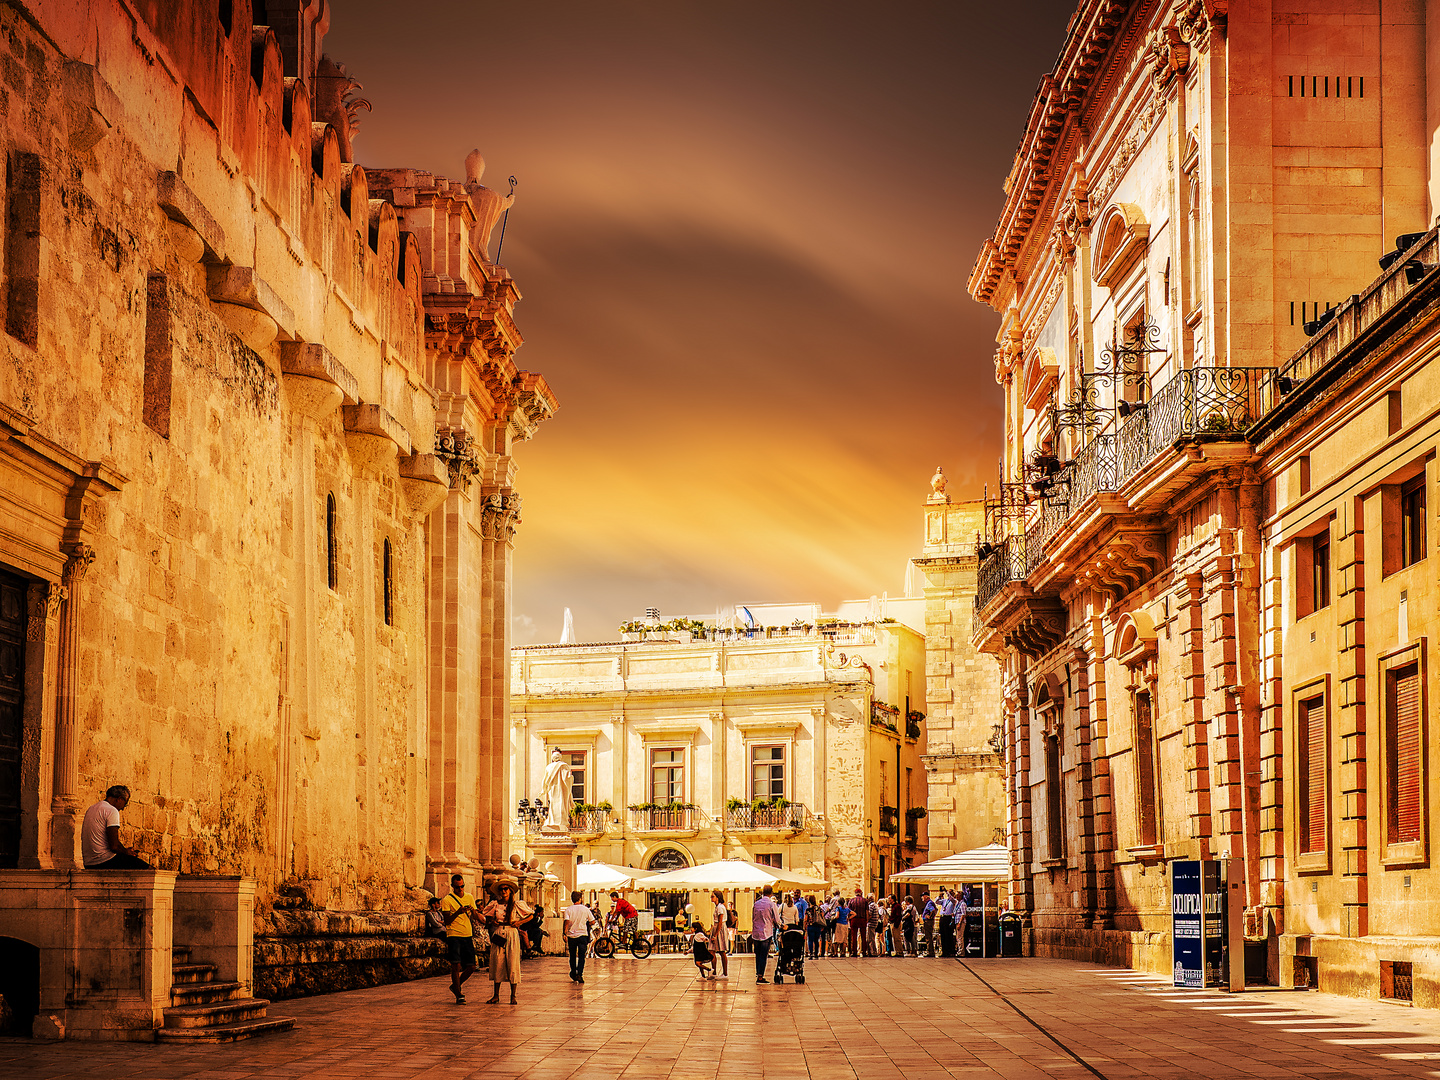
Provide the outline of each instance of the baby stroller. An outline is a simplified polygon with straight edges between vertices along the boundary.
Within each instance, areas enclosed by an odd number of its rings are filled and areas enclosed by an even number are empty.
[[[790,927],[781,934],[778,960],[774,975],[774,983],[781,984],[787,975],[793,977],[797,984],[805,984],[804,963],[804,944],[805,938],[804,929],[797,927]]]

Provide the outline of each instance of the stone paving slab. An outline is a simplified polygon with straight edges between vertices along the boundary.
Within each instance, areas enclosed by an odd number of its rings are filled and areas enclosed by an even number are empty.
[[[489,985],[472,979],[468,1005],[454,1005],[442,978],[278,1003],[273,1011],[300,1019],[295,1031],[232,1045],[198,1046],[62,1043],[0,1038],[0,1077],[33,1080],[161,1080],[325,1077],[329,1080],[464,1080],[471,1077],[523,1080],[894,1080],[1130,1080],[1134,1078],[1304,1078],[1308,1080],[1375,1080],[1393,1077],[1440,1077],[1440,1013],[1308,992],[1254,991],[1239,995],[1176,990],[1158,976],[1056,960],[839,959],[809,962],[806,985],[755,985],[750,958],[735,958],[730,981],[698,982],[690,963],[670,957],[589,962],[585,987],[570,983],[563,958],[527,963],[518,1006],[483,1004]]]

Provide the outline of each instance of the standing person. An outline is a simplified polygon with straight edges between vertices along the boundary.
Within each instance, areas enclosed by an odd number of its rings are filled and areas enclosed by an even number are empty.
[[[776,934],[779,920],[779,909],[773,899],[773,885],[766,884],[754,904],[752,911],[752,923],[751,940],[755,956],[756,984],[769,983],[765,976],[765,970],[771,946]]]
[[[921,915],[923,922],[926,955],[933,957],[935,950],[935,920],[938,909],[931,895],[927,891],[921,894]]]
[[[954,915],[956,927],[957,943],[956,959],[963,960],[966,954],[966,937],[968,926],[968,905],[963,894],[955,901],[954,910]]]
[[[450,893],[440,901],[441,917],[446,928],[447,953],[452,975],[451,990],[457,1004],[465,1004],[462,986],[476,970],[477,966],[473,939],[474,929],[471,916],[477,912],[473,897],[466,894],[464,877],[457,873],[452,876]]]
[[[84,815],[82,825],[82,861],[86,870],[136,870],[151,869],[150,865],[124,846],[119,839],[120,815],[130,800],[130,789],[123,785],[112,785],[107,790],[104,798],[89,808]]]
[[[828,920],[823,904],[818,903],[816,897],[812,895],[809,900],[807,935],[807,957],[811,959],[817,959],[821,956],[824,946],[824,941]]]
[[[503,877],[496,886],[497,899],[489,902],[482,913],[491,932],[489,959],[489,971],[494,990],[488,1004],[498,1003],[501,983],[510,983],[510,1004],[517,1004],[516,995],[520,978],[521,945],[519,928],[527,922],[532,914],[532,908],[517,898],[515,882]]]
[[[882,908],[877,898],[873,895],[868,898],[868,918],[867,941],[871,956],[879,957],[883,946],[882,915]]]
[[[848,905],[851,914],[850,923],[850,953],[851,957],[867,955],[868,902],[858,885]]]
[[[947,957],[955,955],[953,913],[954,901],[950,890],[942,888],[939,909],[940,956]]]
[[[850,943],[850,922],[851,914],[849,906],[837,889],[834,896],[834,902],[836,910],[836,918],[834,944],[832,951],[832,956],[843,957],[850,955],[849,951]]]
[[[889,899],[887,908],[888,926],[886,931],[887,937],[887,953],[892,956],[904,956],[903,939],[901,927],[902,909],[899,899],[896,895],[892,894]]]
[[[724,902],[723,894],[718,890],[714,890],[711,895],[714,903],[714,928],[710,935],[709,947],[718,962],[721,978],[728,978],[728,956],[731,946],[730,934],[731,928],[731,911]]]
[[[911,957],[918,956],[916,944],[916,935],[918,920],[918,911],[910,897],[906,896],[903,901],[900,924],[901,928],[903,947],[902,954]]]
[[[598,922],[590,908],[581,902],[581,891],[572,891],[571,896],[572,905],[564,909],[562,915],[569,959],[571,980],[580,984],[584,983],[584,968],[590,941],[592,927]]]

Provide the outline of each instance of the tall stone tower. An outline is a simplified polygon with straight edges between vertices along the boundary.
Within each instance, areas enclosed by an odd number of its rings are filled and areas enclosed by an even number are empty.
[[[929,858],[933,860],[990,843],[1006,821],[1003,759],[999,739],[1001,717],[999,668],[994,658],[976,651],[970,643],[978,569],[976,545],[984,514],[982,501],[953,502],[944,492],[943,474],[938,470],[925,506],[925,539],[922,557],[913,561],[922,575],[925,606],[927,731],[927,752],[923,757],[928,785]]]

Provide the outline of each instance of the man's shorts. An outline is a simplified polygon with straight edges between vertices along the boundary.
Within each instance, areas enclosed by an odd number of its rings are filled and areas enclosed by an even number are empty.
[[[450,936],[446,938],[449,962],[459,964],[463,966],[474,966],[476,962],[476,955],[472,936]]]

